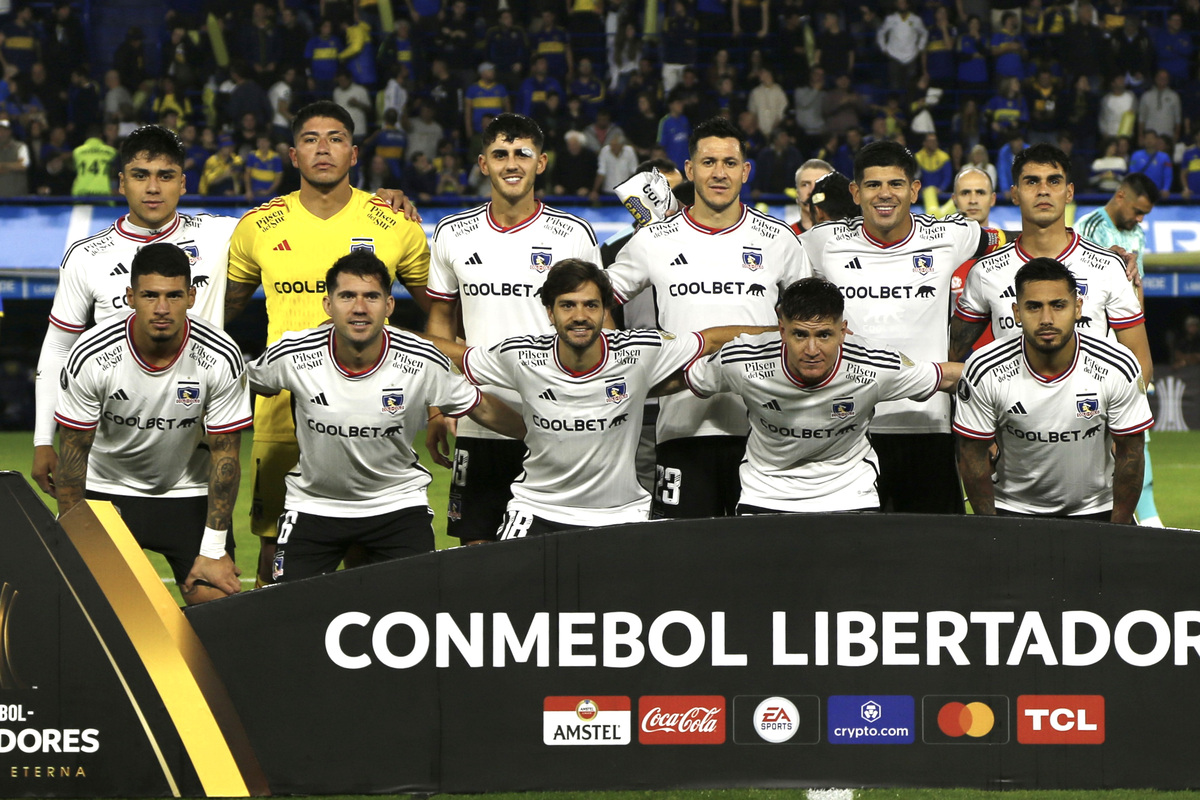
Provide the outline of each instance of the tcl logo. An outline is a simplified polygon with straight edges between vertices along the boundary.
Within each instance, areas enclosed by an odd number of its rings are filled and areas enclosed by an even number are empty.
[[[1102,695],[1024,695],[1017,698],[1018,715],[1017,738],[1021,744],[1102,744],[1105,739],[1105,701]]]
[[[643,744],[723,744],[726,738],[726,706],[724,696],[644,696],[639,699],[639,742]]]

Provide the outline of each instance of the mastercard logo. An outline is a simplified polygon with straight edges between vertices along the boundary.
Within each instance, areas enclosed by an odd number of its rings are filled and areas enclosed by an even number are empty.
[[[943,734],[956,738],[966,736],[977,738],[985,736],[995,728],[995,716],[990,706],[981,702],[960,703],[962,702],[950,702],[941,708],[937,716],[937,724]]]

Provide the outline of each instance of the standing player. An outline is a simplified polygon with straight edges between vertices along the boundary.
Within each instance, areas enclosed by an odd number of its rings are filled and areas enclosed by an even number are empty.
[[[1016,317],[1011,313],[1015,273],[1033,257],[1055,258],[1075,274],[1083,303],[1083,315],[1079,323],[1081,330],[1103,337],[1113,328],[1117,340],[1136,354],[1144,377],[1153,373],[1141,305],[1129,280],[1121,257],[1086,240],[1065,225],[1065,209],[1074,197],[1069,158],[1053,145],[1039,144],[1022,151],[1014,160],[1013,202],[1021,209],[1022,231],[1015,241],[979,260],[969,274],[950,326],[950,359],[963,361],[981,332],[990,325],[995,338],[1017,337]]]
[[[249,367],[251,388],[267,396],[287,389],[293,396],[300,455],[298,467],[288,475],[286,499],[272,573],[274,582],[294,580],[333,571],[353,543],[364,548],[368,564],[434,550],[434,538],[426,491],[431,479],[412,448],[413,440],[426,421],[429,404],[438,405],[447,416],[469,415],[518,439],[526,433],[519,416],[494,398],[481,393],[452,370],[450,361],[425,340],[384,325],[394,308],[389,271],[373,253],[360,249],[341,258],[326,272],[324,307],[333,324],[286,334]]]
[[[792,230],[797,236],[812,228],[817,222],[812,218],[809,201],[815,182],[823,176],[836,170],[826,161],[813,158],[803,163],[795,174],[796,201],[800,211],[800,218],[790,226]]]
[[[249,396],[240,351],[234,341],[216,327],[187,315],[196,298],[186,253],[174,245],[159,241],[142,248],[131,261],[126,300],[134,314],[98,325],[80,337],[61,372],[57,420],[61,427],[62,459],[56,476],[60,515],[86,498],[113,502],[140,546],[165,555],[186,603],[192,604],[238,592],[241,586],[233,560],[232,513],[240,481],[240,432],[251,424]]]
[[[527,116],[504,113],[495,118],[484,131],[479,167],[491,182],[491,202],[441,220],[433,235],[429,293],[432,301],[427,333],[453,341],[458,332],[457,313],[460,308],[467,345],[487,348],[511,336],[547,333],[550,328],[538,294],[550,265],[567,258],[579,258],[598,264],[600,257],[596,237],[587,221],[541,204],[534,194],[534,182],[547,164],[541,127]],[[526,446],[464,421],[457,432],[447,532],[466,544],[494,540],[510,497],[512,481],[519,475]],[[436,462],[450,467],[447,434],[456,431],[437,417],[430,425],[427,444]],[[522,402],[515,392],[496,389],[497,396],[518,410]]]
[[[972,220],[955,217],[944,220],[910,213],[920,188],[916,161],[908,150],[896,142],[880,141],[863,147],[856,156],[851,191],[862,212],[862,217],[819,224],[800,238],[817,274],[838,286],[846,300],[845,316],[852,332],[899,349],[915,360],[944,361],[948,351],[946,320],[949,315],[950,284],[955,269],[967,259],[978,257],[996,244],[997,234]],[[880,462],[879,491],[881,508],[886,511],[937,513],[963,513],[962,495],[955,465],[949,398],[937,396],[921,405],[907,400],[882,403],[872,424],[872,443]]]
[[[183,168],[187,152],[176,134],[163,126],[149,125],[137,129],[126,138],[120,151],[119,191],[128,202],[128,212],[105,230],[72,244],[64,255],[48,327],[38,364],[36,390],[35,456],[31,475],[43,491],[55,497],[55,473],[58,459],[53,447],[55,429],[54,416],[58,394],[58,376],[72,346],[91,324],[98,325],[129,314],[127,295],[130,265],[139,249],[151,243],[169,242],[185,250],[190,263],[191,285],[197,295],[192,313],[220,328],[223,323],[228,243],[237,219],[206,214],[190,215],[176,213],[179,200],[185,191]]]
[[[1144,174],[1133,173],[1126,176],[1106,205],[1076,220],[1075,229],[1086,239],[1102,246],[1118,246],[1135,255],[1139,280],[1135,285],[1139,302],[1144,312],[1145,304],[1142,285],[1140,279],[1144,274],[1144,255],[1147,247],[1145,231],[1141,224],[1161,198],[1158,186]],[[1144,457],[1144,485],[1137,507],[1136,515],[1139,524],[1146,527],[1162,527],[1153,494],[1153,471],[1148,445],[1150,434],[1146,432],[1147,447]]]
[[[957,382],[962,365],[930,362],[914,363],[897,350],[847,334],[843,316],[844,300],[836,285],[816,277],[792,283],[781,295],[777,331],[736,338],[711,357],[694,362],[685,373],[688,387],[701,398],[729,391],[744,397],[751,423],[746,456],[740,467],[741,491],[738,513],[829,512],[879,509],[877,460],[867,435],[877,403],[901,398],[924,401],[939,391],[951,391]]]
[[[650,516],[650,496],[637,481],[634,463],[644,400],[652,388],[673,376],[681,380],[680,371],[690,362],[742,333],[761,332],[761,328],[727,327],[680,335],[648,330],[604,331],[602,327],[614,300],[606,271],[579,259],[567,259],[555,265],[543,283],[541,298],[555,333],[509,338],[490,348],[462,346],[440,340],[437,345],[462,364],[463,372],[473,384],[500,386],[518,393],[522,399],[528,453],[518,480],[514,482],[500,537],[507,540],[571,529],[644,521]]]
[[[996,204],[996,194],[991,177],[986,171],[973,166],[966,166],[956,176],[953,186],[952,201],[957,211],[965,217],[976,221],[984,228],[990,227],[990,211]],[[951,282],[952,307],[956,307],[958,299],[961,295],[968,275],[976,260],[970,258],[956,269]],[[989,330],[985,331],[975,345],[977,349],[994,339]],[[999,230],[1001,243],[1007,240],[1007,233]]]
[[[302,108],[293,119],[294,144],[289,153],[301,176],[301,190],[275,199],[247,213],[238,224],[229,247],[229,275],[225,306],[227,320],[243,310],[260,283],[265,291],[268,320],[268,344],[277,341],[285,331],[315,327],[328,319],[322,305],[326,266],[352,250],[368,250],[380,257],[393,277],[398,276],[423,311],[429,309],[424,289],[428,271],[428,245],[420,226],[393,212],[385,201],[350,186],[349,171],[357,162],[357,149],[353,144],[353,121],[343,108],[329,101],[319,101]],[[255,473],[251,521],[252,531],[261,538],[258,581],[268,583],[278,520],[283,511],[285,474],[296,465],[298,454],[288,392],[256,399],[253,458]]]
[[[1008,514],[1081,518],[1130,524],[1142,485],[1144,433],[1153,423],[1137,361],[1126,347],[1076,331],[1085,301],[1069,268],[1054,259],[1041,257],[1030,260],[1017,271],[1012,311],[1021,327],[1021,335],[1001,339],[973,354],[964,367],[954,425],[959,444],[959,462],[965,488],[975,514]],[[994,441],[1000,448],[994,476],[989,451]]]
[[[726,119],[714,118],[696,127],[689,141],[690,158],[685,166],[686,177],[694,183],[696,203],[673,217],[638,230],[608,270],[619,302],[624,303],[648,289],[653,289],[660,328],[679,331],[700,330],[716,325],[772,325],[776,322],[775,305],[781,289],[810,274],[809,264],[787,224],[742,204],[738,196],[750,170],[742,132]],[[734,515],[740,489],[737,469],[745,451],[747,428],[745,404],[733,394],[703,400],[691,395],[662,397],[658,419],[655,515],[678,518]]]

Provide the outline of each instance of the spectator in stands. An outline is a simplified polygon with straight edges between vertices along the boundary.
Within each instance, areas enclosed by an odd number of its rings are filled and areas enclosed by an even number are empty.
[[[203,65],[205,54],[198,44],[194,42],[187,28],[182,24],[174,24],[163,45],[162,52],[164,74],[172,78],[178,87],[184,91],[199,86],[203,81]]]
[[[255,81],[263,85],[267,85],[277,70],[282,52],[282,39],[266,1],[259,0],[253,4],[249,24],[240,28],[240,45],[237,53],[246,63]]]
[[[438,173],[430,158],[423,152],[414,152],[411,165],[406,175],[404,191],[409,197],[414,197],[423,202],[428,202],[438,191]]]
[[[1098,93],[1103,85],[1102,76],[1107,73],[1108,36],[1095,22],[1093,6],[1085,0],[1079,4],[1077,11],[1077,21],[1069,26],[1063,38],[1061,60],[1071,83],[1079,76],[1086,76],[1092,91]]]
[[[257,128],[266,130],[274,117],[274,110],[271,105],[266,92],[257,82],[251,79],[251,71],[244,61],[235,60],[230,63],[230,76],[234,86],[229,96],[228,110],[229,118],[240,123],[245,114],[253,114]]]
[[[457,154],[449,153],[443,157],[441,166],[438,171],[437,188],[436,194],[446,196],[455,196],[463,194],[466,189],[466,172],[462,168]]]
[[[338,69],[336,77],[336,85],[332,93],[333,102],[346,109],[354,123],[354,144],[360,144],[365,138],[369,129],[369,115],[373,110],[373,103],[366,87],[356,82],[350,70],[343,67]]]
[[[864,144],[864,137],[860,128],[856,127],[847,130],[844,135],[845,141],[839,146],[831,163],[837,171],[844,175],[853,175],[853,163]]]
[[[476,65],[475,50],[474,22],[469,13],[465,0],[453,0],[450,6],[450,14],[443,14],[439,24],[435,44],[439,55],[445,59],[450,69],[465,76]]]
[[[1123,28],[1128,16],[1131,12],[1125,0],[1106,0],[1106,2],[1099,6],[1100,16],[1099,22],[1102,28],[1110,34],[1115,34]]]
[[[267,94],[268,98],[268,103],[272,110],[271,131],[273,138],[277,141],[291,141],[291,122],[294,116],[293,109],[293,98],[298,95],[297,72],[296,67],[286,66],[282,71],[278,80],[272,84]]]
[[[713,103],[716,113],[731,121],[736,120],[741,113],[746,107],[746,98],[744,93],[737,89],[733,77],[726,76],[721,78],[717,92],[713,98]]]
[[[0,28],[0,59],[6,64],[15,67],[18,73],[27,75],[33,64],[42,58],[40,39],[34,17],[32,3],[18,3],[12,20]]]
[[[951,129],[954,140],[962,145],[964,149],[968,152],[979,146],[984,134],[985,119],[979,108],[978,102],[973,98],[968,97],[962,101],[959,109],[953,116],[951,122]]]
[[[137,26],[130,26],[127,31],[125,38],[115,51],[112,62],[114,68],[119,72],[121,84],[127,87],[139,87],[147,77],[145,69],[144,34],[141,28]]]
[[[581,57],[576,61],[576,71],[574,79],[570,81],[568,93],[580,98],[585,115],[590,119],[594,120],[599,112],[604,106],[607,99],[603,81],[594,72],[591,58]]]
[[[416,57],[417,47],[412,35],[412,26],[409,19],[402,17],[395,20],[393,32],[384,39],[379,48],[377,66],[385,74],[392,74],[389,70],[402,66],[410,76],[416,76],[421,63]],[[511,22],[511,13],[508,18]]]
[[[747,109],[755,114],[760,129],[766,134],[772,132],[778,124],[782,122],[787,111],[788,102],[787,95],[775,80],[773,70],[764,66],[759,72],[759,85],[750,92]]]
[[[56,0],[52,17],[46,25],[42,51],[42,58],[50,73],[50,79],[55,85],[62,86],[69,82],[71,71],[79,67],[83,67],[88,57],[88,48],[84,30],[75,13],[71,0]]]
[[[609,111],[603,110],[598,113],[596,120],[582,129],[586,137],[585,146],[589,149],[598,154],[614,134],[621,134],[623,142],[625,139],[624,132],[621,127],[614,124]]]
[[[191,101],[184,93],[178,92],[174,79],[169,76],[165,76],[159,79],[159,88],[151,109],[156,119],[168,111],[175,111],[179,118],[180,122],[191,119],[193,110]]]
[[[1099,98],[1092,92],[1089,77],[1082,74],[1077,76],[1073,86],[1058,103],[1062,128],[1072,136],[1079,147],[1084,150],[1090,151],[1094,149],[1097,139],[1097,121],[1099,110]]]
[[[237,128],[233,131],[232,136],[236,154],[243,158],[256,148],[258,137],[265,129],[258,125],[256,117],[252,113],[248,112],[243,115]]]
[[[938,137],[933,133],[925,135],[922,148],[915,153],[915,157],[920,169],[919,178],[922,188],[933,187],[938,191],[939,195],[950,193],[954,174],[953,166],[949,154],[940,148]]]
[[[1184,321],[1183,332],[1181,336],[1173,336],[1171,341],[1172,367],[1179,368],[1200,364],[1200,316],[1190,315]]]
[[[439,58],[434,58],[430,65],[431,75],[425,96],[435,109],[435,118],[448,137],[458,141],[461,136],[460,131],[463,127],[463,118],[464,94],[461,84],[450,73],[445,61]]]
[[[969,95],[982,98],[987,89],[990,79],[986,45],[982,30],[982,22],[979,16],[973,15],[967,19],[967,30],[959,36],[957,42],[957,77],[960,88]]]
[[[376,68],[376,52],[372,42],[371,25],[360,14],[356,3],[352,18],[342,23],[342,33],[346,46],[338,55],[339,62],[350,74],[354,83],[372,90],[378,85],[378,74]]]
[[[233,138],[227,134],[220,136],[217,142],[218,149],[206,162],[200,180],[200,191],[201,195],[236,197],[241,194],[243,160],[235,153]]]
[[[1129,170],[1127,160],[1118,153],[1118,143],[1115,138],[1105,140],[1101,155],[1092,162],[1088,184],[1094,191],[1107,193],[1117,191]]]
[[[989,162],[989,154],[987,148],[980,144],[976,144],[969,150],[967,162],[962,169],[971,168],[979,170],[987,175],[991,183],[992,187],[996,186],[998,176],[996,168],[993,164]]]
[[[529,39],[525,31],[514,24],[513,12],[507,8],[500,11],[498,24],[490,28],[485,35],[484,46],[484,60],[495,64],[499,80],[515,90],[524,76],[530,53]]]
[[[593,186],[598,166],[598,156],[585,146],[586,138],[583,133],[576,131],[568,131],[565,135],[565,149],[557,154],[553,168],[553,193],[557,195],[573,195],[586,197]]]
[[[200,178],[207,160],[216,150],[216,141],[212,128],[206,128],[198,133],[194,125],[185,127],[180,137],[185,146],[184,177],[186,193],[199,194],[199,186]]]
[[[535,56],[546,56],[548,73],[563,83],[574,72],[574,60],[569,32],[557,25],[555,11],[545,8],[541,14],[541,28],[531,36]]]
[[[72,173],[73,161],[72,149],[68,142],[66,129],[60,125],[50,129],[47,142],[42,146],[39,159],[40,171],[36,181],[32,185],[36,194],[61,196],[70,194],[73,177]]]
[[[926,71],[934,85],[947,86],[955,80],[957,72],[956,58],[957,40],[957,29],[950,23],[949,10],[943,4],[935,7],[933,24],[929,31],[929,37],[926,49]]]
[[[596,174],[590,197],[593,202],[597,202],[602,193],[606,195],[613,192],[618,185],[635,173],[639,160],[634,148],[626,143],[624,135],[620,130],[616,130],[607,136],[606,144],[599,154]]]
[[[78,67],[71,72],[71,84],[67,90],[66,121],[68,131],[82,133],[95,124],[102,124],[104,120],[101,108],[101,90],[92,79],[86,67]]]
[[[1111,33],[1109,72],[1127,75],[1131,87],[1135,88],[1140,87],[1150,79],[1154,65],[1153,43],[1141,25],[1140,16],[1134,13],[1125,14],[1121,30]]]
[[[255,149],[245,157],[244,165],[247,203],[256,204],[276,196],[283,177],[283,161],[273,147],[272,139],[268,133],[264,132],[258,135]]]
[[[1195,132],[1192,145],[1185,150],[1180,160],[1180,182],[1182,186],[1182,194],[1185,199],[1190,199],[1200,195],[1200,129]]]
[[[983,109],[993,143],[1003,142],[1014,134],[1019,132],[1023,137],[1029,118],[1028,107],[1021,93],[1019,79],[1012,77],[1000,80],[1000,92],[989,100]]]
[[[842,26],[840,14],[832,10],[826,10],[822,17],[822,29],[817,37],[818,49],[814,57],[815,63],[825,70],[827,76],[853,75],[855,63],[855,48],[853,36]]]
[[[281,40],[280,69],[291,67],[296,69],[300,75],[305,75],[305,67],[308,60],[306,56],[307,45],[311,37],[311,22],[307,13],[303,11],[303,20],[295,7],[284,5],[280,12],[279,25]],[[290,160],[286,166],[290,167]],[[285,184],[287,179],[285,173]]]
[[[827,93],[825,88],[826,72],[820,67],[814,67],[810,72],[807,86],[798,86],[793,93],[794,115],[795,121],[804,137],[800,143],[806,151],[811,150],[826,130],[826,122],[824,114]]]
[[[1025,149],[1026,144],[1022,133],[1016,132],[1010,139],[998,152],[996,164],[997,175],[996,190],[999,196],[1006,200],[1010,198],[1013,182],[1012,165],[1016,155]]]
[[[885,18],[876,35],[876,43],[888,61],[888,88],[894,91],[905,91],[923,68],[925,47],[928,39],[928,32],[919,16],[911,12],[908,0],[896,0],[896,10]]]
[[[117,156],[117,150],[100,138],[101,130],[94,124],[88,131],[86,140],[73,150],[72,156],[75,175],[71,192],[72,196],[112,195],[112,169]]]
[[[661,37],[662,65],[662,85],[665,92],[669,93],[682,78],[683,71],[686,67],[695,65],[698,61],[698,44],[699,22],[690,12],[686,0],[673,0],[670,7],[672,12],[664,19]]]
[[[314,84],[317,97],[329,97],[333,89],[338,67],[338,54],[341,49],[341,41],[334,33],[334,22],[326,17],[320,23],[317,34],[310,38],[305,48],[305,58],[308,63],[308,73]]]
[[[732,13],[732,32],[735,37],[755,37],[760,40],[766,39],[770,32],[770,23],[771,19],[770,0],[729,0]]]
[[[647,159],[651,150],[657,142],[659,122],[661,117],[656,108],[652,97],[648,94],[640,94],[637,100],[637,113],[631,118],[625,121],[624,129],[629,143],[634,146],[641,159]]]
[[[1158,187],[1162,199],[1168,198],[1174,176],[1172,159],[1164,150],[1163,141],[1155,131],[1147,130],[1143,137],[1143,147],[1132,154],[1129,164],[1129,173],[1142,173]]]
[[[464,95],[463,111],[466,134],[470,137],[482,132],[484,127],[483,119],[484,115],[495,115],[511,111],[511,100],[504,86],[496,82],[495,66],[489,62],[483,62],[478,68],[479,80],[467,89]]]
[[[666,157],[678,164],[684,164],[689,158],[688,142],[691,131],[691,123],[683,113],[683,101],[677,97],[668,102],[668,114],[660,120],[657,138],[658,143],[666,150]]]
[[[27,195],[29,188],[28,171],[31,162],[27,145],[15,138],[10,122],[6,119],[0,119],[0,197],[13,197]]]
[[[1127,89],[1125,75],[1115,75],[1110,82],[1110,91],[1101,98],[1097,128],[1100,136],[1111,138],[1132,135],[1134,128],[1134,120],[1137,98]]]
[[[794,185],[795,178],[804,162],[803,156],[793,143],[786,129],[781,126],[776,128],[771,138],[771,145],[763,148],[757,153],[755,174],[752,191],[752,197],[757,198],[762,195],[781,195]]]
[[[534,60],[528,77],[522,82],[518,96],[517,107],[518,113],[537,119],[543,117],[546,112],[546,99],[549,94],[557,94],[561,102],[564,91],[560,82],[548,74],[548,63],[545,56],[537,56]]]
[[[611,94],[619,95],[624,93],[631,77],[637,70],[642,53],[642,40],[636,24],[630,21],[625,21],[612,39],[612,43],[608,54],[609,89]]]
[[[1153,49],[1156,55],[1159,69],[1164,70],[1179,85],[1188,80],[1194,51],[1192,33],[1183,30],[1183,14],[1177,10],[1168,13],[1165,27],[1157,28],[1152,35]]]
[[[1139,134],[1152,130],[1163,136],[1169,136],[1175,141],[1179,140],[1182,130],[1182,102],[1178,93],[1170,87],[1170,74],[1164,69],[1159,69],[1155,74],[1153,87],[1143,93],[1138,103],[1138,114],[1137,125]]]
[[[993,59],[995,77],[1001,80],[1005,78],[1015,78],[1018,82],[1024,79],[1026,71],[1025,60],[1027,53],[1025,38],[1020,29],[1020,20],[1017,12],[1007,11],[1002,16],[1000,30],[993,33],[990,42],[990,52]]]
[[[1058,135],[1060,115],[1058,101],[1061,89],[1049,67],[1040,67],[1036,77],[1027,90],[1027,104],[1030,116],[1028,129],[1030,144],[1046,143],[1055,145]]]
[[[106,119],[113,120],[132,119],[133,111],[132,95],[126,87],[121,84],[119,72],[115,69],[110,69],[105,74],[105,91],[103,103],[103,110]]]
[[[430,152],[436,152],[439,142],[445,138],[445,133],[442,127],[435,119],[433,106],[429,102],[418,101],[418,109],[416,118],[410,116],[407,125],[409,151]]]
[[[752,161],[767,142],[765,133],[761,130],[756,116],[752,111],[746,110],[740,115],[737,124],[745,140],[745,146],[748,156],[748,160]],[[748,193],[753,181],[753,169],[752,167],[751,179],[743,184]]]
[[[818,52],[813,31],[808,22],[808,17],[802,14],[801,8],[792,5],[785,10],[782,28],[775,38],[775,61],[778,81],[788,90],[806,83]]]
[[[364,140],[363,149],[383,158],[392,176],[397,180],[401,177],[403,162],[408,145],[408,136],[399,123],[400,118],[395,109],[388,108],[384,112],[383,125]],[[438,146],[435,140],[432,150]]]
[[[868,108],[865,98],[852,87],[850,75],[842,74],[834,78],[834,86],[826,92],[822,102],[822,111],[826,131],[840,136],[852,129],[861,129],[862,119]]]
[[[34,63],[25,79],[29,92],[41,101],[47,125],[61,125],[67,122],[68,89],[66,85],[53,84],[49,82],[46,66],[40,61]],[[82,75],[87,83],[92,84],[86,69],[81,68],[77,71]],[[95,100],[98,107],[99,101],[99,94],[97,89]]]

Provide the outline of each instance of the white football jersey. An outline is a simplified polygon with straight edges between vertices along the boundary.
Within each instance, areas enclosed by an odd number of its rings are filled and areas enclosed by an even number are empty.
[[[331,517],[360,518],[427,504],[426,488],[432,480],[413,449],[414,438],[427,426],[428,405],[438,405],[445,414],[456,417],[470,412],[480,401],[480,391],[468,383],[433,345],[411,334],[385,326],[386,344],[377,363],[361,373],[350,373],[336,361],[333,326],[286,333],[248,367],[251,388],[270,397],[285,389],[291,393],[300,456],[297,468],[286,477],[286,509]]]
[[[528,450],[521,474],[513,484],[509,510],[523,510],[550,521],[583,526],[600,526],[648,520],[651,497],[636,479],[635,454],[641,428],[644,401],[650,389],[703,353],[704,343],[700,334],[687,334],[677,338],[670,334],[649,330],[605,331],[602,336],[603,354],[595,367],[584,373],[572,373],[559,363],[556,335],[515,337],[487,349],[470,347],[463,358],[464,373],[473,384],[498,386],[515,391],[524,399],[523,416],[528,432],[525,439]]]
[[[1079,293],[1083,301],[1081,320],[1077,324],[1077,330],[1102,338],[1109,330],[1132,327],[1144,323],[1144,315],[1132,285],[1125,275],[1124,263],[1120,257],[1071,232],[1069,246],[1055,258],[1066,266],[1076,278]],[[1018,270],[1033,257],[1023,250],[1019,239],[978,260],[968,274],[964,289],[955,310],[956,315],[969,322],[990,321],[995,339],[1020,335],[1012,308],[1016,300],[1015,277]]]
[[[130,268],[134,256],[144,245],[163,242],[176,244],[188,254],[191,267],[191,285],[196,288],[196,301],[189,313],[222,328],[223,320],[229,241],[238,218],[200,214],[193,216],[178,213],[171,223],[155,232],[132,225],[125,215],[105,230],[71,245],[63,259],[50,317],[51,323],[68,332],[81,333],[93,322],[98,325],[130,313],[126,301],[126,290],[130,285]]]
[[[91,328],[75,343],[60,376],[56,422],[71,429],[97,431],[88,462],[87,488],[104,493],[150,497],[185,497],[207,495],[210,464],[209,449],[200,447],[204,434],[232,433],[251,426],[250,395],[240,350],[229,335],[201,320],[188,319],[180,353],[170,365],[156,368],[143,360],[132,343],[133,315]]]
[[[1082,515],[1111,510],[1114,461],[1111,436],[1138,434],[1154,424],[1137,360],[1124,345],[1077,333],[1074,361],[1066,371],[1050,379],[1032,371],[1025,356],[1025,337],[1012,337],[995,341],[973,353],[967,361],[958,388],[954,432],[969,438],[997,441],[1001,450],[994,480],[996,508],[1027,514]]]
[[[467,345],[488,348],[510,337],[554,332],[539,293],[549,268],[565,258],[578,258],[600,266],[601,257],[595,233],[585,220],[539,203],[533,216],[511,228],[501,228],[490,215],[491,203],[442,219],[433,233],[427,294],[434,300],[459,301]],[[495,439],[506,438],[466,419],[459,424],[458,435]],[[518,410],[521,400],[515,393],[484,388]]]
[[[638,231],[620,252],[608,271],[619,303],[625,303],[648,289],[652,289],[659,328],[673,331],[700,331],[714,326],[735,325],[768,326],[778,323],[775,308],[780,292],[795,281],[812,275],[807,259],[787,224],[743,205],[743,214],[736,224],[717,231],[694,222],[688,210]],[[657,429],[657,441],[699,436],[741,436],[747,434],[746,409],[740,397],[726,394],[704,400],[685,393],[661,398]]]
[[[945,361],[949,353],[948,327],[953,273],[963,262],[976,257],[997,243],[998,236],[981,228],[977,222],[956,215],[941,221],[927,215],[913,215],[912,231],[905,239],[889,244],[878,241],[866,231],[861,217],[818,224],[799,238],[811,261],[814,273],[837,285],[845,298],[844,317],[853,333],[893,346],[915,360]],[[905,400],[882,404],[872,425],[874,432],[893,434],[946,433],[950,431],[950,397],[938,396],[923,404]]]
[[[855,336],[846,337],[834,369],[822,383],[808,387],[787,368],[785,347],[778,332],[736,338],[713,355],[692,364],[685,374],[690,390],[704,397],[720,392],[734,392],[745,399],[751,428],[745,458],[740,467],[741,503],[786,512],[832,512],[878,507],[877,460],[867,435],[878,403],[906,398],[924,402],[936,392],[943,376],[936,362],[914,363],[898,351]]]

